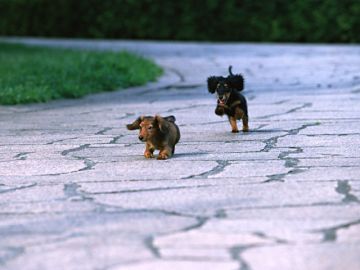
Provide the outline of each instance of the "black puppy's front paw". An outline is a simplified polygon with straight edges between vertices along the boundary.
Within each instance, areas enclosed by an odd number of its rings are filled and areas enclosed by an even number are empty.
[[[219,106],[217,106],[215,110],[215,114],[221,116],[223,116],[225,112],[224,108]]]

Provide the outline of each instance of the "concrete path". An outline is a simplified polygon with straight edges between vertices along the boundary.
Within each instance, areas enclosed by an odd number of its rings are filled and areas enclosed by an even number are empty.
[[[24,39],[20,42],[57,46],[119,50],[125,48],[153,58],[166,69],[166,75],[157,83],[129,90],[91,96],[80,100],[67,100],[38,105],[0,106],[0,269],[113,269],[143,270],[147,269],[226,270],[284,270],[360,269],[360,46],[274,45],[87,41]],[[245,94],[248,100],[251,133],[232,134],[227,119],[214,115],[216,98],[207,93],[205,82],[209,75],[226,75],[229,64],[246,78]],[[174,157],[168,161],[144,160],[144,145],[137,140],[137,133],[126,130],[125,126],[141,114],[150,115],[176,115],[182,136]]]

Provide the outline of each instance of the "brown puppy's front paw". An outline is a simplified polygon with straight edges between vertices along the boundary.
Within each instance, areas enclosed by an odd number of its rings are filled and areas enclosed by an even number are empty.
[[[169,158],[169,156],[168,155],[164,153],[160,153],[157,158],[159,160],[165,160]]]
[[[247,126],[243,126],[243,127],[242,131],[245,132],[249,132],[249,127]]]
[[[234,129],[230,132],[235,133],[239,133],[239,130],[235,129]]]
[[[145,158],[149,158],[147,159],[151,158],[155,158],[154,157],[153,153],[149,152],[145,152],[144,154]]]

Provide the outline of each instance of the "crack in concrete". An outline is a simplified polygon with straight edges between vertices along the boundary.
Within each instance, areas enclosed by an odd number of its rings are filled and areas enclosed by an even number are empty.
[[[116,144],[119,139],[125,136],[126,135],[120,135],[116,136],[113,138],[112,139],[109,143],[110,144]]]
[[[281,152],[278,156],[278,158],[285,161],[285,167],[289,168],[293,168],[298,166],[299,162],[300,162],[299,159],[288,156],[291,154],[296,154],[303,153],[303,149],[300,147],[290,147],[290,149],[294,149],[294,151],[285,151]]]
[[[23,247],[5,247],[5,251],[3,252],[1,252],[0,259],[0,265],[5,265],[8,261],[13,260],[24,253],[25,252],[25,248]]]
[[[318,233],[318,232],[323,233],[323,238],[322,242],[335,242],[337,239],[337,232],[340,230],[347,229],[351,227],[351,226],[355,226],[360,224],[360,219],[353,221],[339,225],[332,227],[318,230],[314,230],[313,232]]]
[[[75,158],[78,158],[79,160],[83,160],[83,161],[85,165],[85,167],[80,169],[81,170],[77,170],[80,172],[81,171],[90,170],[94,168],[94,166],[98,163],[96,162],[95,162],[87,158],[77,157]]]
[[[273,149],[276,145],[279,138],[286,136],[288,135],[280,135],[278,136],[277,136],[267,139],[263,141],[265,144],[264,148],[259,151],[261,152],[268,152]]]
[[[89,147],[91,145],[89,144],[85,144],[81,145],[78,147],[62,151],[61,154],[61,155],[65,156],[70,153],[73,152],[75,152],[80,151]]]
[[[256,237],[257,236],[264,239],[273,241],[278,244],[289,244],[289,242],[287,240],[276,237],[270,236],[266,234],[263,232],[255,232],[253,233]]]
[[[27,155],[31,153],[35,153],[33,152],[21,152],[14,156],[15,159],[21,160],[25,160],[27,159]]]
[[[294,169],[284,173],[270,175],[266,175],[266,176],[268,179],[264,181],[263,182],[263,183],[278,182],[285,182],[285,177],[292,174],[301,173],[305,171],[306,170],[298,169]]]
[[[360,88],[358,89],[353,90],[350,92],[356,94],[360,93]]]
[[[259,245],[254,244],[252,245],[237,245],[230,248],[229,251],[231,258],[239,264],[238,270],[251,270],[251,268],[250,266],[241,256],[243,252],[251,248],[259,246]]]
[[[24,189],[31,188],[38,185],[36,184],[38,183],[31,183],[31,184],[19,186],[18,187],[3,189],[5,188],[0,187],[0,194],[11,192],[13,192]],[[5,186],[6,188],[6,185],[2,185],[0,186]]]
[[[289,99],[283,99],[285,100],[281,100],[273,103],[275,105],[280,105],[285,103],[291,100]]]
[[[276,116],[287,115],[285,114],[293,113],[305,108],[312,107],[312,103],[304,103],[304,104],[298,107],[296,107],[287,111],[283,113],[278,113],[262,116],[256,118],[258,119],[266,119]]]
[[[347,180],[341,180],[337,181],[337,186],[335,189],[336,192],[340,194],[345,196],[342,200],[342,202],[346,203],[355,202],[359,203],[360,202],[358,198],[354,195],[350,193],[351,189],[352,189],[351,186]]]
[[[161,91],[178,90],[194,90],[194,88],[196,88],[201,87],[206,85],[202,84],[187,84],[183,85],[179,84],[172,84],[174,85],[170,85],[163,87],[161,87],[157,89],[157,92]]]
[[[251,129],[251,132],[256,131],[262,131],[261,128],[263,128],[269,125],[267,124],[260,124],[258,127]]]
[[[79,201],[92,201],[95,200],[91,197],[86,196],[84,193],[79,191],[80,185],[79,185],[76,183],[71,183],[67,184],[64,184],[64,186],[63,191],[66,198],[67,199]]]
[[[188,232],[190,231],[199,229],[204,226],[209,219],[209,217],[195,216],[183,215],[181,214],[180,216],[184,217],[195,218],[196,222],[193,224],[189,226],[187,226],[181,229],[168,233],[156,235],[151,235],[145,238],[144,241],[144,246],[148,248],[155,258],[161,258],[161,250],[160,248],[156,246],[154,242],[156,237],[160,237],[172,235],[177,233],[181,233]],[[171,214],[174,212],[170,212]],[[178,213],[176,214],[179,215]]]
[[[61,173],[63,174],[67,174],[71,173],[84,171],[93,169],[97,163],[88,158],[79,156],[73,156],[75,159],[80,160],[84,162],[85,167],[82,168],[78,170],[66,173]],[[69,154],[70,153],[77,152],[90,147],[90,144],[83,144],[78,147],[62,151],[61,154],[61,155],[65,156]],[[60,174],[50,174],[53,175],[62,175]]]
[[[191,175],[186,177],[180,178],[183,179],[194,179],[200,178],[205,179],[212,175],[215,175],[222,172],[230,163],[228,160],[217,160],[215,161],[219,164],[207,171],[196,175]]]
[[[285,173],[284,173],[269,175],[266,176],[268,179],[264,181],[264,183],[275,182],[283,182],[286,180],[284,179],[287,175],[294,174],[303,172],[306,170],[300,169],[298,168],[299,160],[300,159],[289,157],[290,154],[295,154],[304,152],[302,151],[304,150],[300,147],[290,147],[290,149],[294,149],[294,151],[283,151],[278,155],[278,159],[285,161],[284,167],[292,169]]]
[[[150,188],[146,189],[138,189],[118,190],[113,191],[95,192],[87,192],[87,194],[96,195],[114,194],[133,193],[161,191],[176,190],[184,189],[199,188],[203,188],[210,187],[213,185],[206,184],[205,185],[187,186],[167,187]]]
[[[341,137],[352,136],[356,136],[360,135],[360,133],[356,132],[352,133],[342,133],[332,134],[328,133],[316,134],[305,134],[302,136],[311,137],[328,136]]]
[[[247,210],[266,209],[274,209],[289,208],[293,208],[312,207],[316,207],[321,206],[325,207],[330,206],[342,206],[345,204],[338,202],[317,202],[319,203],[303,204],[293,204],[273,205],[262,205],[258,206],[240,207],[235,207],[227,209],[227,211]]]
[[[163,210],[165,209],[139,208],[132,208],[134,209],[128,208],[126,209],[119,206],[110,205],[102,203],[96,202],[96,200],[89,195],[94,195],[94,193],[90,193],[82,190],[78,190],[82,187],[79,184],[75,183],[64,184],[64,193],[67,198],[80,200],[85,201],[89,201],[97,207],[96,211],[100,212],[104,212],[111,213],[109,212],[130,213],[140,213],[157,214],[161,214],[169,216],[175,216],[182,217],[200,219],[204,218],[195,215],[173,211]]]
[[[259,151],[261,152],[268,152],[274,148],[275,148],[279,138],[282,138],[291,135],[296,135],[302,130],[312,126],[317,126],[321,124],[317,122],[315,123],[313,123],[305,124],[298,128],[292,129],[287,131],[287,134],[280,135],[272,137],[263,141],[265,144],[264,148]]]
[[[105,133],[106,132],[110,130],[111,130],[113,129],[109,127],[105,127],[105,128],[95,133],[95,135],[104,135]]]
[[[194,224],[184,228],[179,232],[186,232],[191,231],[197,229],[199,229],[204,226],[209,219],[211,218],[207,217],[204,217],[198,216],[196,217],[195,217],[197,222]]]
[[[192,225],[186,227],[179,230],[174,231],[174,232],[156,235],[151,235],[145,238],[144,241],[144,246],[148,248],[148,249],[155,258],[161,258],[161,249],[155,245],[154,240],[155,242],[156,237],[160,237],[167,236],[178,233],[187,232],[189,231],[198,229],[205,225],[205,224],[209,218],[207,217],[202,217],[196,216],[198,217],[190,217],[196,219],[196,223]]]
[[[167,71],[168,70],[174,73],[179,77],[180,81],[181,82],[185,82],[185,77],[181,72],[176,69],[171,67],[167,67]]]
[[[222,219],[223,218],[227,218],[227,213],[225,209],[218,209],[215,213],[214,218]]]
[[[46,145],[51,145],[59,142],[63,142],[68,140],[77,139],[80,137],[70,137],[72,138],[68,138],[56,140],[46,143]]]
[[[266,175],[266,176],[268,179],[264,181],[263,182],[263,183],[278,182],[285,182],[284,177],[285,179],[285,176],[289,173],[282,173],[280,174]]]
[[[161,255],[160,250],[154,243],[154,236],[149,236],[144,239],[144,244],[146,248],[150,251],[153,256],[153,257],[157,258],[161,258]]]

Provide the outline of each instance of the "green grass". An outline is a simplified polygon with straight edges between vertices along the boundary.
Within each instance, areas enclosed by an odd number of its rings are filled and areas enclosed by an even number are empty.
[[[0,104],[8,105],[41,102],[45,102],[56,99],[65,98],[78,98],[94,92],[111,91],[122,88],[141,85],[154,80],[163,73],[162,69],[149,60],[143,58],[126,52],[112,52],[82,51],[62,49],[56,49],[10,44],[0,43]]]

